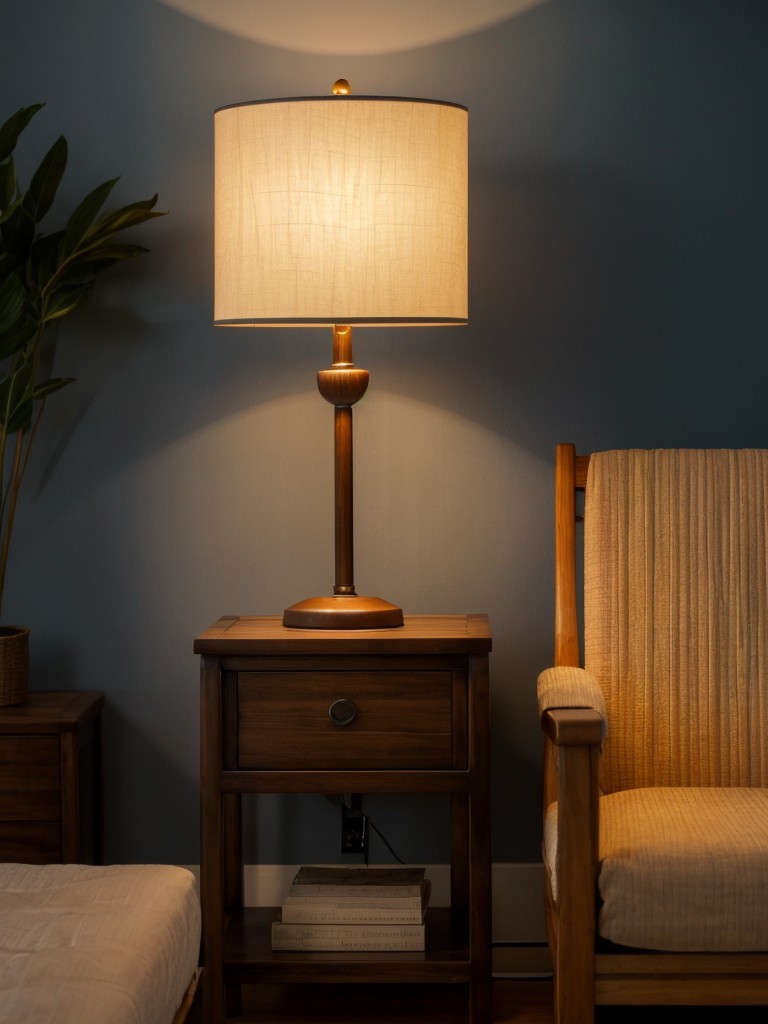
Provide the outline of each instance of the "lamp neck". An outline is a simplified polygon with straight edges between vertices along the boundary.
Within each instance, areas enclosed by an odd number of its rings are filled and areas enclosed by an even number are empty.
[[[352,344],[352,328],[348,325],[333,325],[333,365],[353,365]]]

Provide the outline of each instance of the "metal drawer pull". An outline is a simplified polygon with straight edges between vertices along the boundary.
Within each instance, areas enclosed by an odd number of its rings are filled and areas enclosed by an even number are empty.
[[[354,703],[350,699],[342,698],[334,701],[330,706],[328,710],[329,717],[334,724],[341,727],[349,725],[355,718],[357,714],[357,709]]]

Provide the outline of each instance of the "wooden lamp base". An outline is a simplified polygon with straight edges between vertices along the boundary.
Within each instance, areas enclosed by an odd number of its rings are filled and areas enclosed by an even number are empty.
[[[283,616],[283,625],[287,627],[313,629],[374,629],[398,627],[403,625],[403,613],[401,608],[380,598],[354,595],[335,595],[326,597],[313,597],[294,604],[285,610]]]

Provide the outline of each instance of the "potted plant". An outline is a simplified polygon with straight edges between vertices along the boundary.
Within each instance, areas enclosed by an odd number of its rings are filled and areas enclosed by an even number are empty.
[[[47,377],[42,356],[43,339],[50,327],[82,305],[92,295],[97,276],[110,266],[148,251],[140,245],[116,241],[123,232],[163,213],[154,210],[157,196],[103,214],[103,207],[118,179],[109,180],[96,187],[77,205],[60,230],[42,232],[39,227],[52,206],[67,164],[68,148],[63,135],[54,142],[31,177],[26,191],[18,181],[14,156],[20,136],[43,103],[21,108],[0,127],[0,617],[2,613],[5,578],[19,494],[47,398],[73,381],[73,377]],[[27,690],[28,634],[26,627],[0,626],[0,706],[24,702]]]

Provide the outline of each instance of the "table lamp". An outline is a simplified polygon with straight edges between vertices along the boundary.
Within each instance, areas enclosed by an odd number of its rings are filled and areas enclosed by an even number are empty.
[[[417,99],[351,95],[347,81],[338,80],[331,95],[247,102],[223,107],[215,111],[215,325],[250,327],[332,327],[333,366],[318,373],[318,390],[335,408],[335,582],[332,595],[308,598],[284,610],[284,626],[313,629],[376,629],[403,625],[402,608],[380,598],[356,595],[353,562],[352,407],[367,390],[368,372],[353,365],[352,326],[451,325],[467,323],[467,109],[457,104]]]

